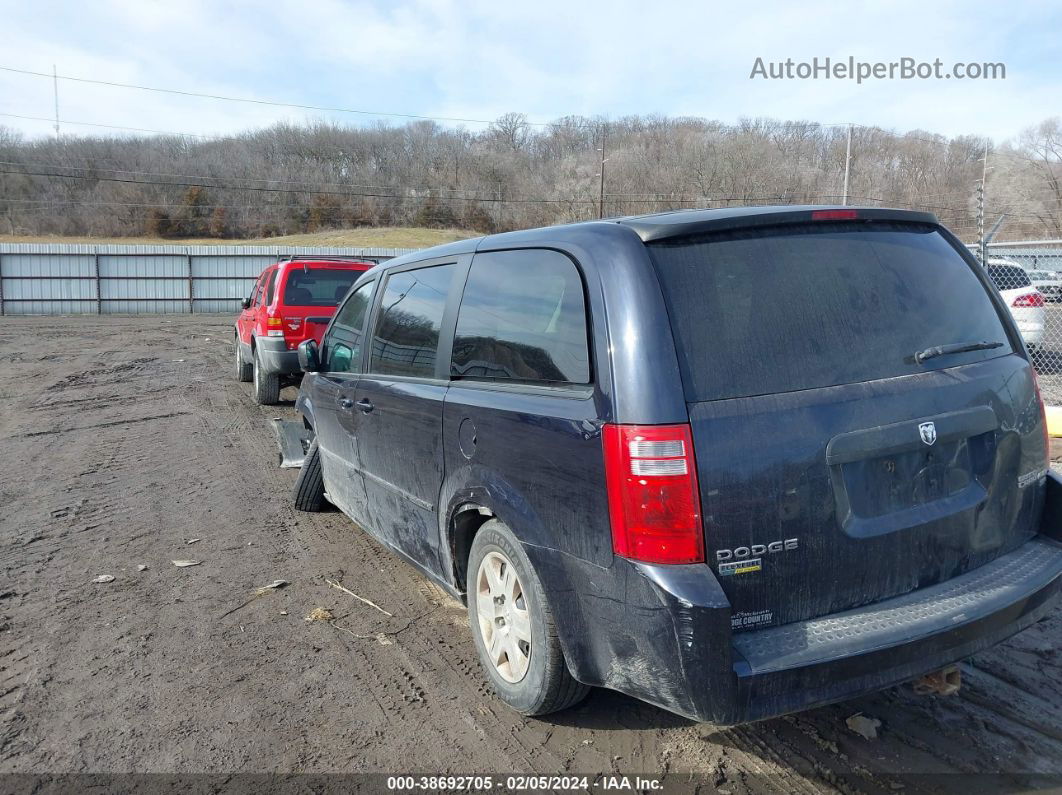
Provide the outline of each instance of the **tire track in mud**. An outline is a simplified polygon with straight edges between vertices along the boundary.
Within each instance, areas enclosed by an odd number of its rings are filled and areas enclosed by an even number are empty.
[[[1061,623],[1056,615],[966,665],[967,688],[951,698],[915,697],[904,687],[786,718],[725,730],[699,725],[615,693],[596,691],[576,709],[541,719],[521,718],[492,695],[480,670],[463,608],[335,511],[312,516],[295,512],[289,498],[296,472],[279,469],[270,418],[293,417],[292,403],[258,408],[231,375],[231,320],[217,317],[89,318],[5,318],[0,321],[0,360],[9,374],[0,406],[0,571],[8,584],[0,587],[0,770],[274,771],[340,771],[656,773],[737,793],[788,791],[894,792],[894,772],[1017,772],[1062,772]],[[878,740],[868,741],[847,731],[843,720],[858,711],[883,721]],[[219,619],[258,587],[278,577],[291,584]],[[394,614],[390,619],[327,585],[332,578]],[[315,606],[332,610],[336,626],[302,620]],[[176,569],[170,561],[184,556],[203,560],[199,567]],[[90,583],[100,572],[117,576],[109,586]]]

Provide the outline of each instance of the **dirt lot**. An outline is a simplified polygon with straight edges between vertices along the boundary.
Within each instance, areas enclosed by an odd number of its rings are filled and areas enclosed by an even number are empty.
[[[186,238],[126,237],[106,238],[89,236],[77,237],[18,235],[0,235],[0,243],[34,243],[57,244],[66,243],[147,245],[254,245],[277,246],[355,246],[397,248],[424,248],[477,236],[482,234],[471,230],[410,227],[360,227],[356,228],[252,239],[248,238]]]
[[[1056,615],[963,666],[965,685],[956,697],[919,697],[906,686],[837,706],[727,731],[698,725],[614,693],[597,690],[580,708],[542,720],[518,717],[489,694],[479,673],[463,609],[336,513],[298,515],[289,497],[296,472],[279,469],[269,419],[294,415],[291,405],[261,410],[230,374],[230,320],[216,317],[6,318],[0,319],[0,555],[0,773],[115,772],[481,772],[669,773],[675,785],[740,792],[837,790],[878,792],[964,789],[967,793],[1021,788],[1036,774],[1062,774],[1062,620]],[[867,740],[846,728],[845,719],[859,712],[883,722],[877,739]],[[393,614],[391,618],[326,584],[332,578]],[[1001,773],[1006,777],[891,777],[898,773]],[[291,586],[246,603],[255,589],[280,577]],[[303,620],[317,606],[334,611],[336,626]],[[176,568],[172,559],[201,559],[198,567]],[[94,576],[113,575],[109,584],[92,584]]]

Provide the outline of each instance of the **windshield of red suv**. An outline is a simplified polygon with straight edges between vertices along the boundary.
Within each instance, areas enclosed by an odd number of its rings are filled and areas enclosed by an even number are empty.
[[[350,269],[302,267],[296,267],[289,270],[286,280],[282,300],[286,306],[310,306],[335,307],[343,299],[353,283],[363,271]]]

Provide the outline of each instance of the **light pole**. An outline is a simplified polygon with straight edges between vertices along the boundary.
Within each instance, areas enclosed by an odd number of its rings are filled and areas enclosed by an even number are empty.
[[[851,154],[852,132],[853,125],[849,123],[847,131],[847,138],[843,190],[842,205],[847,205],[849,185],[849,175]]]
[[[986,179],[989,168],[987,165],[989,145],[986,141],[984,152],[982,176],[977,188],[977,218],[979,237],[978,241],[979,255],[982,265],[987,265],[987,240],[984,228],[984,206]]]
[[[605,164],[608,159],[605,155],[606,131],[602,126],[601,141],[601,146],[596,150],[601,153],[599,180],[598,217],[600,219],[604,218],[603,211],[605,176]]]
[[[60,135],[59,105],[58,92],[58,82],[56,66],[53,63],[53,93],[54,99],[55,121],[54,127],[56,139],[59,139]]]

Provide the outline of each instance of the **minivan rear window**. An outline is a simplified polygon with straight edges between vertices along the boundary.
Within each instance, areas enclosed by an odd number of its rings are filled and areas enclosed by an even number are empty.
[[[823,223],[726,232],[698,238],[669,239],[648,245],[660,279],[676,343],[687,400],[693,402],[787,392],[881,379],[976,362],[1013,352],[1006,332],[989,294],[972,269],[933,226],[878,222],[868,225]],[[984,341],[1004,343],[998,348],[939,356],[917,364],[913,354],[933,346]]]
[[[285,284],[283,300],[287,306],[311,306],[334,307],[344,298],[354,282],[364,272],[359,270],[331,268],[293,267],[288,272]]]

